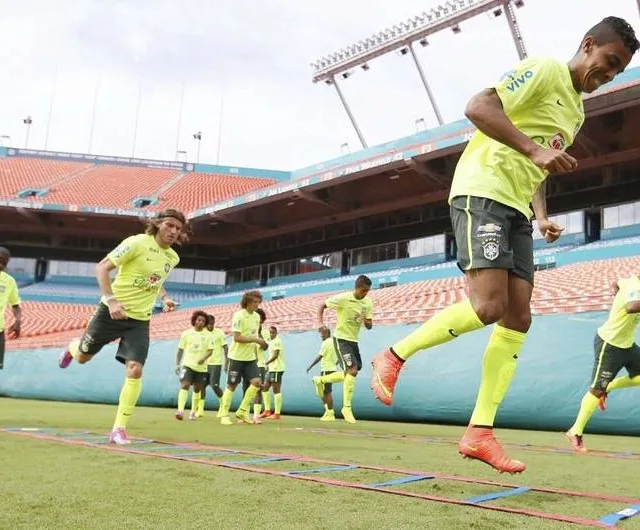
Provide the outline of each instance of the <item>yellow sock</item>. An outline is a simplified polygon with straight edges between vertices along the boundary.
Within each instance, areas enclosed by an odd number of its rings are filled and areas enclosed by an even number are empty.
[[[281,414],[282,406],[282,394],[280,393],[274,393],[274,403],[275,409],[274,413],[277,414]]]
[[[341,371],[337,371],[327,375],[321,376],[320,381],[323,383],[340,383],[345,381],[345,373]]]
[[[420,350],[425,349],[448,342],[462,334],[479,329],[485,326],[477,316],[469,300],[451,305],[433,316],[419,328],[393,346],[393,350],[398,357],[405,360]]]
[[[599,401],[598,398],[589,392],[587,392],[582,399],[580,410],[574,424],[570,429],[570,433],[576,435],[582,435],[585,427],[595,411]]]
[[[188,399],[188,395],[189,391],[185,389],[181,389],[179,390],[178,399],[178,411],[183,413]]]
[[[267,391],[261,393],[265,411],[271,411],[271,395],[269,391]]]
[[[347,373],[344,377],[343,392],[343,407],[351,408],[352,404],[352,399],[355,387],[356,382],[356,378],[352,375]]]
[[[119,396],[119,404],[114,424],[114,428],[126,428],[129,419],[136,405],[141,392],[141,379],[126,378]]]
[[[259,390],[259,388],[253,385],[249,385],[249,386],[245,392],[244,396],[237,410],[247,412],[249,409],[251,404],[254,400]]]
[[[202,397],[202,391],[201,394],[200,399],[199,401],[197,413],[200,414],[204,414],[205,407],[206,401],[205,397]]]
[[[261,414],[262,408],[262,404],[257,403],[259,404],[254,404],[254,414],[255,416],[259,416]]]
[[[201,395],[200,392],[195,392],[195,390],[192,394],[191,409],[191,413],[194,414],[197,412],[199,406],[200,398]]]
[[[227,388],[224,391],[220,404],[219,413],[220,417],[228,416],[233,396],[233,392]]]
[[[72,341],[71,341],[68,347],[68,350],[72,357],[77,360],[79,353],[79,348],[80,340],[74,340]]]
[[[640,386],[640,376],[636,376],[632,378],[626,376],[622,377],[615,378],[606,388],[607,393],[624,388],[636,386]]]
[[[496,324],[485,351],[482,367],[482,378],[473,414],[469,423],[480,426],[493,426],[497,411],[509,387],[517,365],[517,358],[527,334],[511,330]]]

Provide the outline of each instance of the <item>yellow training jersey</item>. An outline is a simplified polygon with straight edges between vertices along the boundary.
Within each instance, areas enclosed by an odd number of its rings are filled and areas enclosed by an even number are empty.
[[[211,343],[211,347],[213,352],[209,358],[207,362],[208,365],[222,365],[224,356],[225,335],[223,331],[219,328],[215,328],[210,332],[206,330],[209,335]]]
[[[249,313],[245,308],[235,312],[232,318],[232,334],[237,332],[246,337],[257,337],[260,324],[260,317],[257,312]],[[228,355],[229,359],[241,361],[252,361],[257,360],[255,343],[239,343],[233,340]]]
[[[270,363],[268,367],[269,372],[285,372],[285,352],[282,340],[280,335],[278,335],[270,341],[269,345],[269,349],[270,357],[273,356],[274,352],[279,351],[277,359]]]
[[[326,300],[325,305],[329,308],[335,309],[337,314],[337,324],[334,335],[337,338],[354,342],[358,342],[359,333],[364,319],[373,319],[373,305],[369,296],[359,300],[355,298],[353,291],[338,294]]]
[[[619,289],[615,297],[607,320],[598,330],[598,335],[606,342],[618,348],[630,348],[634,343],[634,337],[636,329],[640,320],[640,313],[628,313],[626,309],[626,304],[630,302],[640,301],[640,279],[637,275],[631,277],[618,280],[618,285]]]
[[[182,333],[178,347],[183,350],[181,365],[189,368],[197,372],[207,372],[207,366],[206,362],[199,363],[200,360],[207,355],[212,346],[211,335],[206,329],[197,332],[194,328],[190,328]]]
[[[0,332],[4,331],[5,325],[5,312],[7,305],[12,306],[19,305],[21,302],[19,295],[17,284],[14,278],[3,270],[0,274]]]
[[[157,243],[153,235],[140,234],[124,239],[108,256],[111,262],[119,268],[118,272],[111,286],[115,297],[124,307],[129,318],[144,321],[150,320],[158,293],[169,274],[179,264],[179,258],[176,252],[171,248],[163,249]],[[106,305],[104,298],[102,302]]]
[[[542,147],[565,150],[571,145],[584,121],[584,109],[581,96],[574,88],[567,64],[562,63],[550,58],[526,58],[515,69],[509,72],[494,86],[507,116],[518,129]],[[457,165],[452,183],[449,200],[455,197],[468,195],[491,199],[520,211],[529,219],[532,215],[530,205],[533,195],[548,173],[538,167],[525,156],[477,131],[470,140]]]
[[[269,349],[263,350],[261,346],[257,344],[255,344],[257,360],[258,367],[262,368],[266,368],[266,361],[269,357]],[[262,329],[261,334],[262,337],[268,344],[270,340],[270,334],[268,329]]]
[[[321,362],[321,371],[326,372],[324,371],[331,372],[337,370],[338,357],[335,348],[335,344],[332,338],[330,337],[324,340],[323,340],[319,354],[322,357]]]

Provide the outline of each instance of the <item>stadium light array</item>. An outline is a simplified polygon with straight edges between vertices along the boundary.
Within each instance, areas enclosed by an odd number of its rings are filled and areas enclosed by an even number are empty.
[[[455,35],[461,32],[460,23],[486,12],[495,13],[504,10],[520,60],[527,56],[522,36],[515,17],[514,6],[519,8],[524,6],[524,0],[448,0],[430,10],[378,32],[369,37],[327,55],[311,63],[313,70],[313,83],[324,82],[335,87],[363,147],[368,146],[346,102],[338,85],[338,78],[345,80],[352,75],[354,69],[360,67],[367,72],[371,60],[391,52],[397,51],[402,55],[411,55],[439,124],[444,123],[424,73],[413,46],[415,41],[425,48],[429,43],[426,37],[449,27]]]

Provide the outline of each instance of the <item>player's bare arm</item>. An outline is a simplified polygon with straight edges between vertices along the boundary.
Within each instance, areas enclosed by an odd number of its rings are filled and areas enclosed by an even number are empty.
[[[322,356],[320,355],[318,355],[314,360],[308,367],[306,371],[306,373],[308,373],[322,360]]]
[[[235,342],[243,344],[247,344],[252,343],[260,345],[263,349],[267,349],[268,345],[265,340],[259,337],[247,336],[242,335],[240,332],[234,332],[233,337]]]
[[[530,159],[535,165],[551,173],[561,173],[573,171],[577,168],[577,160],[562,151],[541,147],[514,126],[504,111],[501,101],[495,89],[489,87],[471,98],[465,110],[465,116],[483,133],[489,137],[519,152]]]
[[[640,313],[640,300],[633,300],[635,301],[631,301],[626,304],[626,311],[631,314]]]
[[[546,203],[546,181],[543,181],[534,195],[532,199],[532,204],[539,231],[548,243],[552,243],[558,239],[562,233],[564,229],[559,226],[548,219]]]
[[[12,306],[12,310],[14,319],[14,322],[8,330],[8,337],[12,339],[16,339],[20,336],[21,326],[21,308],[19,304]]]
[[[107,303],[110,315],[113,320],[123,320],[127,318],[126,311],[124,307],[114,296],[111,286],[110,272],[116,268],[116,266],[109,257],[105,257],[100,261],[96,267],[96,276],[101,293],[105,298],[106,303]]]
[[[324,312],[327,307],[324,303],[318,308],[317,318],[318,316],[318,331],[322,332],[326,327],[324,324]]]
[[[272,356],[265,364],[268,365],[275,361],[279,356],[280,354],[280,350],[275,350]]]
[[[166,291],[166,289],[162,286],[159,293],[159,298],[163,303],[163,312],[173,312],[176,308],[176,302],[170,297]]]

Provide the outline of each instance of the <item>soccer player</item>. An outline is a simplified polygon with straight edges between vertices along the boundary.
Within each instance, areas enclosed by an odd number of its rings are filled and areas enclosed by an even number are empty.
[[[59,368],[67,368],[73,359],[82,364],[89,362],[107,343],[120,339],[115,358],[125,365],[125,381],[119,397],[119,405],[109,441],[118,445],[131,443],[126,434],[126,426],[140,395],[143,369],[149,350],[149,322],[157,296],[163,301],[163,311],[174,311],[176,304],[167,294],[163,286],[169,274],[179,263],[178,254],[170,247],[186,242],[190,233],[190,228],[184,215],[179,211],[168,209],[149,219],[145,233],[127,237],[96,266],[96,274],[102,297],[80,340],[72,341],[59,358]],[[119,268],[112,284],[109,275],[114,268]]]
[[[261,382],[261,391],[256,396],[254,402],[254,421],[261,424],[260,419],[271,415],[271,404],[269,391],[265,392],[263,388],[266,383],[267,370],[265,362],[268,349],[264,349],[261,345],[256,344],[255,346],[257,365],[259,370]],[[263,338],[268,346],[269,338],[269,330],[264,325],[266,321],[266,313],[261,307],[256,310],[260,318],[259,337]],[[249,380],[243,379],[243,392],[245,392],[249,385]],[[262,413],[263,401],[265,409]]]
[[[317,356],[307,369],[308,374],[317,363],[321,362],[321,376],[327,376],[336,372],[338,359],[334,343],[331,339],[330,332],[326,327],[320,331],[322,342],[321,348]],[[320,421],[335,421],[335,412],[333,408],[332,387],[331,383],[322,384],[322,392],[319,396],[324,404],[325,411]]]
[[[9,250],[0,246],[0,370],[3,369],[4,356],[5,352],[5,313],[7,305],[11,306],[14,318],[14,322],[9,329],[7,335],[10,339],[15,339],[19,337],[21,329],[21,312],[19,292],[15,279],[5,271],[11,256]]]
[[[200,417],[204,415],[206,392],[206,385],[210,384],[219,401],[222,398],[223,392],[219,385],[221,375],[223,362],[226,366],[226,362],[228,351],[228,347],[225,341],[225,337],[224,332],[220,329],[215,327],[215,315],[208,314],[207,330],[211,338],[213,351],[207,362],[207,376],[201,394],[201,399],[199,409],[196,415]],[[217,408],[220,409],[220,402]]]
[[[640,348],[634,341],[634,336],[640,320],[640,277],[635,275],[628,278],[620,279],[615,284],[615,295],[608,319],[597,331],[594,341],[595,359],[593,369],[591,386],[582,399],[580,409],[574,424],[566,434],[576,452],[587,452],[583,440],[583,431],[598,405],[604,411],[608,392],[634,386],[640,386]],[[627,370],[628,376],[615,377],[623,367]]]
[[[324,395],[324,384],[343,382],[343,407],[340,412],[347,423],[357,423],[352,411],[352,399],[355,387],[355,379],[362,366],[362,361],[359,349],[358,338],[362,324],[370,331],[373,324],[373,305],[371,299],[367,296],[371,288],[372,282],[366,275],[359,275],[355,282],[355,289],[329,298],[318,310],[319,331],[321,335],[327,329],[324,324],[323,316],[326,308],[336,309],[337,315],[337,326],[334,333],[335,347],[344,370],[339,372],[312,378],[318,395]]]
[[[249,413],[249,408],[260,390],[262,385],[257,362],[255,344],[265,349],[269,346],[259,335],[260,317],[256,311],[263,299],[260,291],[249,291],[244,293],[241,302],[241,309],[235,312],[232,318],[232,326],[233,340],[228,357],[229,361],[227,387],[223,394],[219,413],[222,425],[233,425],[228,416],[234,391],[242,379],[246,378],[250,383],[244,394],[241,404],[235,414],[239,420],[251,424],[255,423]]]
[[[267,418],[277,420],[281,419],[282,399],[281,388],[282,380],[285,370],[285,352],[282,340],[275,326],[270,326],[269,331],[270,338],[269,345],[269,350],[270,358],[265,362],[268,370],[266,381],[263,387],[263,392],[268,393],[271,388],[273,388],[275,409],[274,414],[268,414]]]
[[[371,385],[376,397],[386,405],[390,405],[397,380],[405,361],[418,351],[448,342],[462,334],[496,323],[484,354],[482,378],[471,422],[459,444],[459,452],[464,456],[481,460],[501,472],[521,473],[526,465],[508,457],[494,436],[492,427],[497,410],[509,387],[531,320],[530,302],[534,275],[530,202],[533,207],[540,231],[547,242],[554,242],[563,230],[548,219],[546,208],[545,178],[551,173],[565,173],[577,169],[577,160],[563,151],[572,144],[584,120],[581,92],[592,93],[625,69],[639,45],[631,26],[619,17],[607,17],[588,31],[568,64],[548,58],[527,58],[493,86],[474,96],[467,106],[465,114],[478,129],[469,142],[456,167],[449,198],[460,267],[465,272],[470,298],[450,306],[435,315],[407,337],[374,357]]]
[[[208,317],[207,313],[200,311],[196,311],[192,314],[191,321],[192,327],[183,332],[180,339],[176,356],[176,373],[179,377],[181,387],[178,394],[178,409],[175,415],[176,419],[182,420],[188,396],[189,388],[193,386],[190,420],[195,420],[200,407],[201,397],[200,393],[206,381],[207,367],[205,363],[211,356],[213,352],[212,336],[206,328]]]

